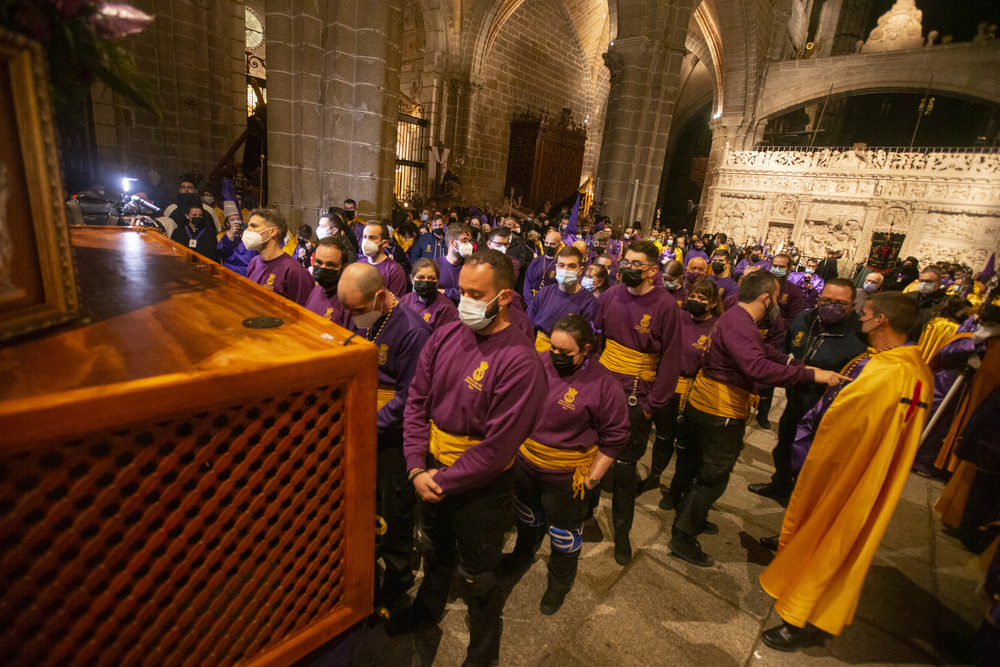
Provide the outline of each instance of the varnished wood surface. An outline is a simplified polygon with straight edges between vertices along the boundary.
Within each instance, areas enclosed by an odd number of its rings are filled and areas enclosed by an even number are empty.
[[[191,251],[157,234],[114,228],[73,228],[72,234],[80,280],[85,320],[0,348],[0,400],[18,399],[157,376],[237,366],[249,369],[258,363],[311,353],[327,353],[339,349],[349,333],[218,265],[203,261]],[[256,330],[242,326],[244,319],[264,315],[279,317],[286,323],[276,329]]]
[[[349,332],[156,233],[119,228],[79,227],[72,228],[84,319],[0,347],[0,430],[14,428],[18,437],[28,430],[56,434],[60,426],[36,421],[40,419],[59,419],[63,408],[74,405],[75,416],[88,424],[61,424],[63,432],[105,426],[103,416],[117,398],[119,411],[143,419],[180,406],[236,399],[240,393],[266,389],[276,373],[283,378],[278,382],[302,386],[316,376],[351,375],[353,370],[339,374],[336,357],[363,359],[374,367],[374,351],[354,358],[348,350],[371,346],[356,337],[345,347]],[[274,329],[248,329],[241,324],[246,318],[273,315],[286,323]],[[153,403],[145,406],[132,405],[139,400]]]

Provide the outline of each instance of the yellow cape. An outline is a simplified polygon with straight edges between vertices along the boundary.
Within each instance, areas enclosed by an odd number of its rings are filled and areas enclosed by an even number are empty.
[[[917,344],[924,362],[929,364],[938,351],[955,335],[959,326],[957,322],[943,317],[935,317],[925,325]]]
[[[933,376],[915,346],[904,346],[873,355],[859,376],[842,390],[822,417],[784,518],[777,557],[760,576],[762,587],[776,599],[775,609],[785,621],[802,628],[807,622],[836,636],[852,620],[866,575],[897,503],[919,445],[921,433],[928,419],[933,395]]]

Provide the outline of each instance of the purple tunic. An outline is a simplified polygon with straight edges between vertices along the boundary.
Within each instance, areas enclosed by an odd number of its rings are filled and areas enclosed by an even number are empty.
[[[382,277],[388,290],[399,299],[406,294],[408,289],[406,273],[400,264],[387,257],[382,261],[375,265],[369,257],[364,257],[363,261],[374,266]]]
[[[216,245],[222,265],[246,277],[249,262],[260,253],[247,249],[243,243],[241,238],[234,241],[230,240],[224,232]]]
[[[441,293],[437,293],[431,301],[425,302],[414,292],[409,292],[400,299],[401,304],[417,313],[428,324],[434,329],[450,322],[458,321],[459,317],[457,309],[453,302]]]
[[[696,322],[689,312],[683,312],[681,319],[682,342],[680,364],[680,376],[688,378],[694,378],[701,366],[704,355],[708,348],[709,338],[718,321],[714,316],[700,322]]]
[[[780,287],[778,302],[781,317],[784,321],[786,328],[791,325],[797,315],[805,309],[804,295],[802,289],[787,279],[783,280],[779,279]]]
[[[612,372],[626,394],[631,395],[634,385],[639,404],[645,412],[651,414],[669,400],[675,392],[680,369],[680,310],[675,301],[665,289],[655,287],[642,295],[633,295],[625,285],[619,284],[606,291],[599,300],[599,311],[596,325],[606,337],[625,347],[644,353],[660,355],[656,379],[651,382],[640,379],[636,382],[636,377]]]
[[[787,386],[812,381],[815,373],[800,362],[765,344],[758,325],[744,308],[739,306],[726,311],[718,320],[717,325],[710,338],[709,349],[703,360],[702,371],[706,377],[753,393],[756,385]]]
[[[627,404],[619,385],[611,374],[593,357],[588,358],[572,375],[561,377],[551,364],[549,352],[541,355],[548,385],[548,394],[544,404],[545,408],[530,438],[537,442],[552,448],[585,451],[596,444],[601,453],[613,459],[630,438],[630,431]],[[550,481],[570,481],[573,476],[573,470],[556,470],[538,467],[519,452],[518,465],[543,479]]]
[[[429,457],[430,421],[446,433],[481,440],[460,455],[454,465],[439,470],[433,479],[447,495],[477,488],[494,480],[514,458],[520,446],[533,432],[544,408],[547,389],[545,372],[532,341],[513,325],[487,336],[480,335],[461,323],[452,323],[435,330],[421,351],[404,412],[404,448],[408,470],[427,466]]]
[[[389,385],[395,387],[395,396],[377,412],[377,427],[381,431],[402,426],[404,408],[421,350],[432,333],[431,327],[422,320],[421,316],[409,308],[403,307],[397,304],[388,317],[380,319],[367,333],[369,339],[378,332],[377,338],[373,341],[378,349],[378,380],[380,384]]]
[[[516,307],[508,307],[508,317],[512,326],[516,328],[528,338],[533,341],[535,334],[533,324],[524,311]]]
[[[304,307],[309,310],[334,323],[353,331],[350,313],[344,310],[335,292],[331,295],[327,295],[326,291],[321,286],[317,284],[310,293]]]
[[[301,305],[305,305],[315,283],[309,271],[286,253],[282,252],[274,259],[266,261],[259,255],[253,258],[248,265],[247,278],[256,283]]]
[[[699,250],[694,248],[690,248],[684,256],[684,262],[685,268],[693,258],[699,257],[705,260],[709,264],[712,262],[708,255],[704,250]]]
[[[798,472],[802,468],[820,423],[826,411],[848,382],[826,390],[819,402],[808,411],[796,427],[795,438],[792,445],[792,469]],[[860,375],[871,357],[867,356],[842,373],[854,380]]]
[[[457,304],[460,298],[459,287],[459,279],[461,270],[464,264],[464,260],[454,265],[450,262],[447,255],[436,258],[435,260],[439,268],[439,273],[438,288],[444,290],[444,295]]]
[[[688,291],[687,287],[683,286],[684,279],[682,277],[681,280],[682,286],[675,290],[671,290],[667,289],[667,293],[676,300],[676,302],[679,308],[683,308],[688,296]]]
[[[803,292],[805,309],[813,309],[816,307],[819,295],[825,285],[825,281],[816,274],[807,274],[804,272],[794,272],[788,276],[787,281],[801,288]],[[805,287],[805,276],[811,275],[811,288]]]
[[[527,269],[524,282],[523,291],[524,301],[527,308],[530,308],[533,297],[542,287],[556,283],[555,278],[555,272],[556,258],[548,258],[543,254],[532,260]]]
[[[551,334],[554,324],[562,317],[572,314],[580,314],[592,323],[596,320],[598,312],[598,300],[587,290],[581,287],[573,294],[561,290],[559,285],[550,285],[545,287],[536,294],[529,307],[527,315],[535,327],[547,335]]]
[[[762,259],[752,263],[750,259],[742,259],[736,266],[732,273],[736,276],[742,276],[746,268],[751,265],[756,266],[765,271],[769,271],[771,267],[771,262],[767,259]]]
[[[738,302],[739,284],[731,278],[727,277],[718,277],[714,275],[709,275],[708,279],[713,281],[720,289],[723,303],[723,307],[727,310]]]

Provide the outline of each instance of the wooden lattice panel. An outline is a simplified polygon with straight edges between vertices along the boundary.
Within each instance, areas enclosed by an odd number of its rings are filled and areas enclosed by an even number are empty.
[[[0,665],[193,665],[240,664],[267,654],[289,637],[331,616],[344,595],[344,397],[341,387],[319,387],[160,421],[134,424],[72,442],[50,442],[25,451],[2,453],[0,460]]]

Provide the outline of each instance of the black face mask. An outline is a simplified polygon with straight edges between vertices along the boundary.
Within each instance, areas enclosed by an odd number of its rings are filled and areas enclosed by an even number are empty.
[[[355,212],[353,211],[345,211],[345,212],[344,216],[347,221],[349,221],[353,220],[355,216]]]
[[[623,268],[618,272],[622,283],[628,287],[635,288],[641,285],[643,281],[642,269],[628,268]]]
[[[316,281],[327,293],[336,290],[341,273],[341,269],[334,269],[326,267],[313,266],[313,276]]]
[[[760,260],[761,259],[761,255],[759,253],[755,253],[751,255],[751,260],[756,262]]]
[[[426,300],[437,294],[437,282],[426,280],[416,280],[413,284],[414,292],[420,297]]]
[[[720,274],[725,271],[725,264],[722,262],[712,262],[712,269],[713,273]]]
[[[432,234],[437,237],[442,239],[445,233],[445,229],[443,228],[434,228],[436,229],[432,229]]]
[[[199,216],[197,217],[192,217],[188,218],[189,223],[196,229],[200,229],[204,227],[204,216]]]
[[[551,258],[555,256],[556,251],[556,247],[543,246],[544,254],[547,258]]]
[[[557,373],[562,377],[572,374],[575,369],[575,364],[572,356],[570,355],[553,351],[550,351],[550,360]]]
[[[593,249],[595,253],[599,255],[600,254],[604,252],[606,248],[606,246],[594,246]]]
[[[695,317],[699,317],[707,313],[708,308],[707,304],[697,301],[689,300],[685,301],[684,309]]]

